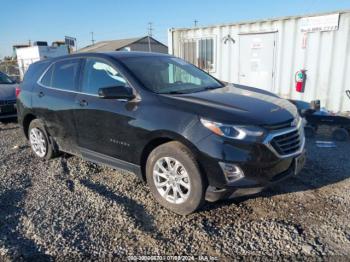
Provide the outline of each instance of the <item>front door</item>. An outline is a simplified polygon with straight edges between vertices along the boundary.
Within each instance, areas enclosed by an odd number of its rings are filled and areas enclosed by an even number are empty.
[[[123,101],[116,99],[103,99],[98,96],[98,92],[99,88],[110,87],[125,86],[129,84],[124,77],[120,74],[116,67],[107,61],[96,58],[87,58],[84,64],[81,85],[81,89],[79,93],[76,97],[76,101],[80,108],[75,111],[75,120],[78,132],[78,143],[81,151],[86,154],[91,154],[98,153],[130,162],[131,150],[130,139],[132,131],[130,127],[135,112],[128,107],[128,101]]]
[[[259,34],[248,34],[240,35],[239,42],[239,82],[240,84],[258,88],[263,89],[267,91],[273,91],[274,66],[275,46],[275,33],[261,33]]]

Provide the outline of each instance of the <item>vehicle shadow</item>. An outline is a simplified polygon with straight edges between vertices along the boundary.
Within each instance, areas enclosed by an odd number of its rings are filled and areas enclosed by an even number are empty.
[[[2,119],[1,118],[0,123],[6,124],[11,123],[18,123],[17,117],[11,117],[13,118],[8,118]]]
[[[6,125],[11,124],[17,124],[18,122],[17,123],[17,118],[12,118],[8,119],[1,119],[0,122],[0,132],[2,131],[6,131],[18,129],[19,127],[19,125],[13,126],[12,125],[8,126]]]
[[[52,257],[42,252],[33,240],[27,238],[20,233],[18,229],[18,225],[20,224],[20,220],[21,208],[20,203],[24,197],[26,191],[22,189],[11,189],[7,190],[0,194],[0,242],[5,248],[10,250],[8,257],[0,257],[0,261],[8,261],[19,261],[51,261]]]
[[[125,196],[116,194],[110,190],[105,186],[100,184],[92,183],[90,180],[84,179],[79,181],[80,183],[96,193],[112,201],[124,206],[128,216],[132,218],[137,226],[143,231],[151,233],[157,232],[157,228],[154,224],[154,217],[145,210],[144,206],[129,198]]]

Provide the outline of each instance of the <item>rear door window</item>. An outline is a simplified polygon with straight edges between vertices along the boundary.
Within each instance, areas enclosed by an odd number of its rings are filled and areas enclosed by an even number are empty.
[[[72,91],[76,90],[77,82],[77,77],[79,73],[80,59],[70,59],[66,60],[59,61],[53,64],[45,74],[40,83],[46,86],[64,90]]]

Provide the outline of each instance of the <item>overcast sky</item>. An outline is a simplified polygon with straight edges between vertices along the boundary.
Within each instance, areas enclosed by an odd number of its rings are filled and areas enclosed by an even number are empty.
[[[143,36],[147,34],[148,22],[153,22],[154,37],[167,45],[167,29],[173,27],[191,27],[196,19],[199,25],[215,24],[284,16],[333,11],[343,9],[350,9],[350,0],[312,0],[274,1],[270,0],[262,1],[252,0],[248,1],[220,0],[124,0],[67,0],[51,1],[29,0],[24,1],[18,0],[2,0],[0,4],[0,57],[12,54],[12,45],[41,40],[51,42],[57,40],[63,40],[65,35],[77,37],[79,49],[91,43],[91,36],[90,32],[94,32],[94,37],[96,41]]]

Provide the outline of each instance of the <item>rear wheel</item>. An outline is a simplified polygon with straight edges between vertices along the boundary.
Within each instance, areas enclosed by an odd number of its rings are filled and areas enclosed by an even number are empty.
[[[50,144],[49,136],[45,129],[44,125],[41,120],[36,119],[31,122],[29,126],[28,133],[29,140],[32,150],[36,156],[42,159],[50,159],[55,156],[54,155],[54,149],[53,147],[51,142]]]
[[[147,182],[155,198],[160,204],[176,213],[183,215],[186,215],[191,213],[198,209],[204,203],[205,183],[202,177],[197,163],[191,151],[185,146],[178,142],[170,142],[160,146],[153,150],[147,160],[146,169]]]

